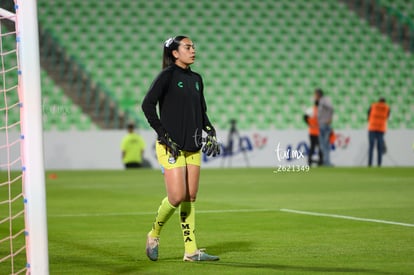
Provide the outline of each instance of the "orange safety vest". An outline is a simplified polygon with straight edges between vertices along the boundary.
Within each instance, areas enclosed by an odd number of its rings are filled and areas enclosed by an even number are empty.
[[[370,131],[374,131],[385,132],[387,127],[387,121],[389,113],[389,107],[386,103],[382,102],[376,102],[378,103],[373,103],[371,106],[368,122],[368,130]]]
[[[331,145],[335,144],[336,139],[336,135],[334,131],[332,130],[329,137],[329,142]]]
[[[307,120],[308,122],[308,124],[309,134],[313,136],[318,136],[319,134],[318,116],[318,107],[316,106],[313,107],[313,112],[312,116],[309,116]]]

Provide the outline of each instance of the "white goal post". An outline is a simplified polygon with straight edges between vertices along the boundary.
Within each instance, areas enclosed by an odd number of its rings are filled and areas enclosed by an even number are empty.
[[[23,189],[25,216],[26,254],[27,262],[26,273],[33,275],[49,275],[48,243],[47,235],[46,200],[43,149],[43,134],[42,117],[40,71],[38,31],[37,10],[37,0],[14,0],[16,14],[14,14],[0,8],[0,16],[15,19],[16,37],[17,46],[18,68],[18,86],[19,100],[21,105],[20,112],[21,134],[21,149],[23,181]]]

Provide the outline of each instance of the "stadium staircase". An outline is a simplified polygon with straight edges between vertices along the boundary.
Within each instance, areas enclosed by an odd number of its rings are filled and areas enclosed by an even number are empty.
[[[57,43],[55,38],[41,28],[39,37],[40,43],[40,55],[42,68],[48,72],[50,78],[56,82],[66,96],[70,98],[82,111],[89,116],[91,121],[102,129],[111,129],[124,128],[128,122],[134,122],[133,116],[126,111],[119,108],[115,98],[112,98],[104,88],[93,80],[84,69],[81,63],[76,62],[73,58],[68,55],[64,47]],[[77,125],[76,117],[68,123]],[[58,127],[65,127],[63,124]],[[47,113],[43,114],[47,117]],[[81,129],[87,130],[82,127]]]
[[[365,0],[342,0],[340,1],[347,5],[360,16],[365,19],[374,27],[378,28],[382,33],[389,36],[395,43],[399,44],[407,51],[414,53],[414,2],[407,0],[377,0],[373,1]]]
[[[231,119],[237,119],[239,129],[304,129],[303,114],[312,104],[312,93],[315,88],[320,87],[331,97],[336,109],[334,128],[364,129],[366,125],[366,112],[370,104],[381,96],[385,96],[393,111],[388,128],[414,128],[414,58],[410,50],[411,44],[394,44],[399,35],[407,36],[413,29],[405,24],[392,24],[392,29],[402,29],[406,32],[393,31],[392,39],[383,33],[386,24],[374,27],[360,17],[340,1],[307,0],[255,1],[162,1],[125,1],[39,0],[39,19],[43,34],[49,34],[65,53],[59,60],[66,62],[63,72],[64,80],[70,84],[65,89],[83,97],[91,87],[99,87],[103,94],[91,98],[107,98],[113,113],[129,113],[141,128],[149,128],[139,106],[152,80],[160,70],[162,42],[174,34],[189,34],[197,44],[198,58],[192,69],[203,74],[210,119],[220,128],[227,129]],[[414,10],[401,5],[412,2],[400,0],[383,0],[377,4],[389,13],[396,10]],[[65,87],[53,74],[62,74],[60,65],[52,65],[46,70],[60,86]],[[408,22],[405,18],[412,18],[412,13],[402,15],[398,20]],[[111,117],[107,108],[105,122]],[[122,125],[111,122],[109,128]],[[383,18],[392,18],[395,22],[395,17],[383,15]],[[72,86],[75,81],[82,89]],[[82,105],[74,96],[73,102]],[[85,112],[92,113],[93,108]]]
[[[97,128],[91,121],[89,116],[82,113],[78,106],[74,104],[70,99],[64,95],[60,87],[56,85],[45,71],[41,69],[42,102],[43,122],[44,130],[87,130]],[[0,98],[0,124],[4,129],[20,122],[20,109],[19,100],[17,92],[17,77],[7,72],[9,68],[15,67],[17,62],[16,58],[6,58],[5,55],[2,59],[2,64],[5,68],[4,77],[0,77],[0,85],[7,95]],[[3,49],[9,50],[15,48],[16,39],[12,36],[7,36],[2,38],[2,45]],[[2,34],[10,32],[14,32],[14,24],[9,24],[3,20],[0,27]]]

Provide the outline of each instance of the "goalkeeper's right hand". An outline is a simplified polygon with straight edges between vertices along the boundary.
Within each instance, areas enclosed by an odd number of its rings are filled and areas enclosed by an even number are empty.
[[[161,145],[162,144],[166,146],[166,150],[170,153],[172,157],[177,158],[180,154],[179,145],[172,140],[168,133],[165,133],[165,134],[159,137],[159,141]]]

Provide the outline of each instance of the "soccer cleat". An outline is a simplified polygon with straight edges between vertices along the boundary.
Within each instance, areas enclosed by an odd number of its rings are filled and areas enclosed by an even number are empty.
[[[147,237],[146,248],[146,254],[150,260],[155,261],[159,260],[158,259],[158,254],[159,238],[155,238],[148,235]]]
[[[184,255],[183,261],[218,261],[220,257],[207,254],[204,249],[198,249],[194,254],[190,255]]]

